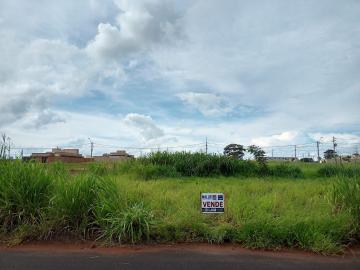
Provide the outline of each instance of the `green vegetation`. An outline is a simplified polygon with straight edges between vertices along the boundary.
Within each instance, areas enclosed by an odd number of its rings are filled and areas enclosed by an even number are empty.
[[[240,160],[220,155],[200,153],[195,153],[179,152],[175,153],[161,152],[155,152],[132,163],[133,167],[144,167],[149,171],[143,172],[137,168],[134,172],[139,172],[148,178],[161,177],[187,177],[196,176],[200,177],[219,176],[241,176],[250,177],[263,176],[286,177],[292,177],[296,178],[302,176],[302,171],[298,168],[289,166],[288,164],[277,164],[270,167],[265,164],[247,160]]]
[[[341,164],[328,164],[326,165],[321,167],[318,171],[319,176],[323,176],[328,177],[334,176],[353,177],[360,177],[360,166],[355,164],[349,165],[348,163],[347,165]]]
[[[54,179],[47,169],[40,165],[35,163],[31,163],[27,164],[19,162],[14,162],[0,161],[0,221],[3,230],[11,231],[21,225],[26,224],[32,225],[35,224],[39,224],[42,216],[49,203],[52,190],[52,183]]]
[[[155,153],[147,157],[134,161],[119,163],[95,163],[86,165],[86,169],[77,174],[70,173],[73,166],[58,164],[48,165],[15,161],[0,161],[0,238],[8,243],[15,244],[31,239],[45,239],[67,237],[96,240],[106,244],[152,242],[206,242],[219,244],[225,242],[237,243],[245,247],[278,249],[286,247],[297,248],[327,254],[339,252],[347,245],[360,240],[360,179],[357,167],[349,166],[337,167],[321,164],[311,164],[273,163],[261,165],[251,161],[240,161],[220,156],[179,153],[175,154]],[[225,214],[205,215],[200,213],[199,193],[210,192],[224,192],[226,209]],[[340,173],[345,170],[351,170],[352,174]]]
[[[333,192],[333,202],[335,209],[339,210],[340,209],[344,209],[350,213],[356,220],[359,226],[360,224],[360,178],[356,177],[354,178],[350,178],[338,177],[334,183]]]

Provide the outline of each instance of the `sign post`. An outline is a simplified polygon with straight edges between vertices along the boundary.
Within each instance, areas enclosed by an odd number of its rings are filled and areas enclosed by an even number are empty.
[[[200,194],[201,198],[201,212],[204,213],[224,213],[225,205],[225,198],[224,193],[202,193]]]

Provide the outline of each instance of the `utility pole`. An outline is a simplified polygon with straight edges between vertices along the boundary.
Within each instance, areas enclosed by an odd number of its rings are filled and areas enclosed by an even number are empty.
[[[336,144],[336,138],[333,136],[332,140],[333,144],[333,149],[335,153],[336,151],[337,142]]]
[[[320,142],[318,141],[316,142],[317,148],[317,153],[318,161],[320,161],[320,155],[319,148]]]
[[[11,156],[11,139],[12,138],[8,137],[8,156],[9,160]]]
[[[205,150],[206,155],[208,152],[208,143],[207,138],[206,136]]]
[[[90,143],[90,145],[91,157],[93,157],[94,142],[89,138],[88,139]]]
[[[297,157],[297,147],[298,146],[294,145],[294,152],[295,160]]]

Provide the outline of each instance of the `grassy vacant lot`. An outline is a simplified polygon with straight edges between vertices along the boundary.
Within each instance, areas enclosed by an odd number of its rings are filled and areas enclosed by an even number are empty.
[[[339,252],[346,246],[359,240],[360,203],[360,175],[358,166],[333,166],[318,164],[288,165],[271,164],[265,168],[252,162],[237,162],[225,160],[202,160],[197,157],[186,156],[187,159],[194,159],[186,166],[167,159],[166,163],[151,158],[118,164],[90,164],[85,172],[76,175],[69,173],[69,169],[60,163],[46,166],[40,164],[16,162],[0,162],[0,210],[1,238],[8,243],[15,244],[30,239],[47,239],[69,237],[80,239],[96,239],[100,242],[108,244],[122,243],[204,241],[212,243],[234,242],[250,248],[268,248],[275,249],[287,247],[299,248],[325,254]],[[224,192],[226,196],[226,209],[224,214],[205,215],[200,213],[200,192]],[[210,175],[200,177],[195,175]]]

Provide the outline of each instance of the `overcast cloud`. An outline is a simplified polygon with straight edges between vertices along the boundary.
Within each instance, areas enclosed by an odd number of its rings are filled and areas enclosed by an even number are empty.
[[[322,137],[324,141],[335,136],[352,143],[360,141],[360,109],[360,2],[356,0],[270,1],[200,0],[194,1],[126,0],[34,1],[18,0],[10,1],[0,0],[0,131],[7,133],[17,146],[65,145],[75,141],[86,141],[88,137],[103,144],[150,146],[180,145],[201,142],[206,136],[211,142],[253,144],[264,146],[313,142]]]

